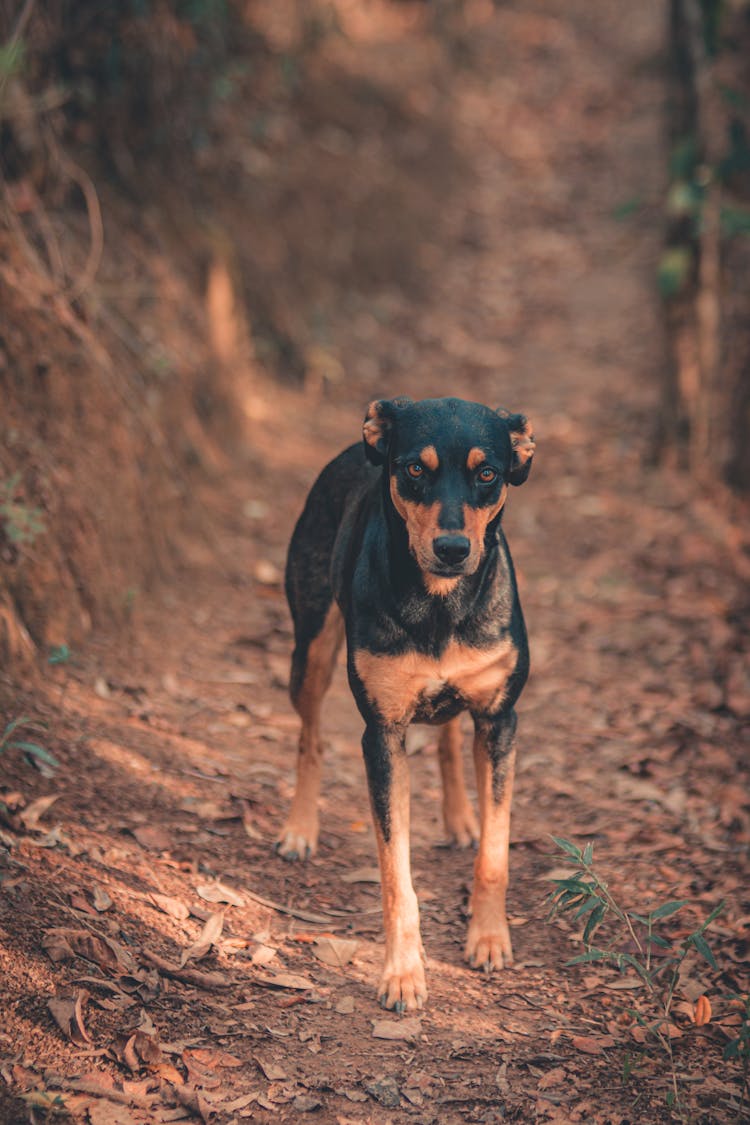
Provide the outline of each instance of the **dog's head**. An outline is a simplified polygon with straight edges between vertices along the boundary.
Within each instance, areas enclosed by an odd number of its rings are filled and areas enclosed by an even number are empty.
[[[371,402],[362,431],[368,458],[388,472],[392,504],[405,523],[411,551],[423,573],[428,591],[447,595],[461,576],[476,572],[483,557],[488,527],[499,517],[506,499],[508,485],[521,485],[528,476],[535,447],[531,425],[524,416],[453,398],[414,402],[405,397]]]

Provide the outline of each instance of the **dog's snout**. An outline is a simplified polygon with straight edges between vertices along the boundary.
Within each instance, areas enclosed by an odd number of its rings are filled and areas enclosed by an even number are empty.
[[[441,535],[433,540],[433,550],[436,557],[443,563],[450,565],[457,565],[463,562],[469,556],[471,548],[470,540],[466,536],[460,535]]]

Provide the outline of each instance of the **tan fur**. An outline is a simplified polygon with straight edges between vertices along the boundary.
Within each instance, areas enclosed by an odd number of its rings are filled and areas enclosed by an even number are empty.
[[[436,562],[432,545],[435,538],[444,533],[439,526],[441,506],[437,504],[427,505],[404,499],[398,491],[396,475],[390,477],[390,493],[394,506],[406,525],[410,549],[422,572],[426,589],[431,595],[447,596],[455,587],[461,576],[447,578],[430,573]],[[464,532],[470,540],[471,549],[464,565],[464,574],[474,573],[481,562],[484,552],[484,538],[488,524],[497,516],[504,504],[507,496],[507,486],[503,486],[498,501],[490,507],[474,508],[468,504],[463,506]]]
[[[532,425],[528,419],[525,419],[523,431],[510,431],[511,442],[515,455],[520,466],[524,465],[533,455],[536,448]]]
[[[473,447],[469,452],[467,458],[467,468],[471,471],[477,468],[486,461],[486,453],[481,449],[477,447]]]
[[[381,888],[386,945],[384,970],[378,993],[387,1009],[399,1003],[408,1009],[421,1008],[427,996],[419,924],[418,904],[412,883],[410,867],[410,790],[408,765],[400,741],[394,737],[391,758],[392,778],[390,816],[390,839],[385,842],[376,816],[375,822],[381,877]]]
[[[479,838],[479,830],[476,817],[470,803],[465,784],[462,752],[462,739],[459,715],[442,726],[438,746],[439,761],[443,788],[443,810],[444,824],[447,837],[461,847],[468,847]]]
[[[430,472],[435,472],[439,466],[439,460],[437,452],[433,445],[429,445],[423,449],[419,455],[419,460]]]
[[[508,855],[510,828],[510,813],[513,785],[515,750],[511,750],[506,764],[504,782],[500,797],[497,801],[493,789],[492,770],[483,733],[479,731],[475,735],[474,754],[481,822],[480,843],[474,867],[474,882],[471,899],[471,916],[465,950],[465,958],[478,968],[501,968],[512,963],[512,948],[506,913],[506,893],[508,882]]]
[[[363,436],[365,441],[370,445],[375,447],[378,441],[384,434],[384,426],[379,411],[380,402],[376,400],[369,404],[363,428]]]
[[[503,485],[497,503],[488,507],[474,508],[469,505],[464,505],[463,509],[464,523],[464,532],[469,538],[471,545],[471,550],[467,564],[467,572],[470,573],[478,567],[483,554],[485,536],[488,524],[497,516],[504,505],[508,490],[507,485]]]
[[[395,656],[374,654],[362,649],[355,654],[355,666],[370,699],[387,723],[394,724],[409,721],[421,696],[435,694],[445,686],[453,687],[464,699],[468,707],[481,711],[497,710],[501,706],[507,681],[516,666],[517,651],[509,640],[503,640],[489,649],[478,649],[452,642],[440,658],[434,658],[412,651]]]
[[[333,602],[321,631],[309,647],[304,679],[294,701],[302,721],[297,762],[297,779],[294,797],[286,823],[279,839],[278,849],[281,855],[296,853],[299,857],[316,852],[318,835],[318,807],[322,762],[322,748],[319,729],[321,702],[332,678],[337,653],[342,642],[344,633],[343,617],[337,605]]]
[[[443,597],[447,597],[455,588],[461,579],[461,575],[454,577],[445,577],[433,574],[429,572],[423,572],[422,576],[426,590],[430,595]]]

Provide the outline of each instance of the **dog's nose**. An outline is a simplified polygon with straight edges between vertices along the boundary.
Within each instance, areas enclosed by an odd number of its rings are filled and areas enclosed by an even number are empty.
[[[433,540],[433,550],[436,557],[442,562],[449,565],[458,565],[468,557],[471,547],[469,539],[462,535],[442,535]]]

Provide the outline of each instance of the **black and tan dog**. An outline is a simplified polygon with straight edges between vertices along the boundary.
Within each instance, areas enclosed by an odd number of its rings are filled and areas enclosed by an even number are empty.
[[[381,1005],[401,1011],[421,1006],[427,994],[416,896],[411,882],[409,846],[409,779],[403,738],[410,722],[443,723],[439,744],[446,832],[463,846],[479,838],[465,956],[472,965],[490,970],[512,962],[505,903],[508,874],[509,819],[514,765],[515,704],[529,673],[527,641],[510,555],[500,524],[508,486],[525,482],[536,445],[525,417],[453,398],[416,402],[401,398],[371,403],[363,426],[364,444],[349,447],[324,469],[311,491],[291,540],[285,581],[297,638],[291,668],[291,697],[302,719],[296,794],[276,850],[287,859],[304,858],[316,852],[321,755],[319,715],[340,644],[347,637],[349,682],[365,724],[363,747],[379,853],[386,946],[385,965],[379,992]],[[481,823],[479,830],[464,786],[458,715],[469,710],[474,722],[474,754]]]

